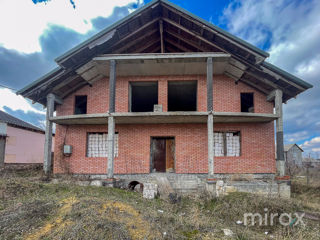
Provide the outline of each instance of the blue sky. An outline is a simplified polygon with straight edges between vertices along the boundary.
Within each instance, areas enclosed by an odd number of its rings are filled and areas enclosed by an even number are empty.
[[[291,143],[297,142],[308,152],[320,155],[320,88],[319,84],[320,68],[320,1],[314,0],[233,0],[227,1],[215,0],[172,0],[172,2],[200,17],[265,50],[270,53],[268,61],[313,84],[314,88],[289,101],[284,106],[284,114],[285,143]],[[127,15],[151,0],[90,0],[53,0],[49,1],[37,0],[1,0],[0,5],[0,109],[20,118],[39,126],[43,126],[45,117],[43,107],[37,104],[32,105],[20,96],[16,96],[13,90],[2,88],[1,84],[14,89],[19,89],[30,83],[56,66],[54,59],[72,47],[80,43],[109,25]]]

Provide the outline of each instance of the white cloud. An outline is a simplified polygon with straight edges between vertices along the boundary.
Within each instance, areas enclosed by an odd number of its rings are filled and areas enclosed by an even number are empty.
[[[319,152],[320,154],[320,136],[316,136],[318,137],[315,137],[308,141],[305,141],[302,145],[301,143],[301,147],[306,151],[308,151]]]
[[[320,91],[320,46],[319,42],[320,36],[320,0],[263,0],[259,1],[253,0],[236,0],[231,2],[225,10],[221,19],[225,22],[230,32],[258,46],[266,46],[268,52],[270,52],[270,58],[267,60],[274,64],[314,85],[314,87],[301,94],[295,99],[290,100],[284,107],[284,117],[285,141],[291,143],[304,141],[312,136],[320,136],[319,122],[320,110],[320,103],[319,99]],[[308,150],[318,150],[320,144],[314,147],[308,146]]]
[[[307,131],[300,131],[298,132],[297,132],[286,134],[284,136],[285,141],[289,143],[295,143],[303,140],[308,138],[309,134]]]
[[[37,113],[40,114],[45,114],[45,110],[41,111],[32,106],[29,101],[24,98],[20,95],[16,95],[14,92],[9,89],[4,88],[0,88],[0,110],[4,111],[4,107],[7,107],[14,111],[19,110],[21,110],[25,112],[26,113],[30,111],[31,112]]]
[[[0,28],[1,30],[0,45],[8,49],[13,49],[25,53],[39,52],[41,49],[39,42],[39,37],[48,29],[50,24],[60,25],[74,30],[83,34],[92,29],[91,20],[97,17],[107,17],[112,14],[114,7],[118,6],[119,7],[126,6],[131,3],[139,3],[139,0],[119,0],[115,1],[111,0],[76,0],[76,9],[73,8],[69,0],[54,0],[43,3],[34,4],[31,0],[0,0]]]

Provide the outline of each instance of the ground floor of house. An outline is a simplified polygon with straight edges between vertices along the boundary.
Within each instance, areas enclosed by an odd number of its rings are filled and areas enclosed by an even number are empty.
[[[207,124],[115,124],[114,174],[139,174],[162,173],[191,174],[208,174],[208,137]],[[267,123],[218,123],[214,125],[214,174],[275,174],[276,168],[274,138],[274,125],[272,121]],[[108,125],[57,125],[56,129],[54,163],[53,173],[59,173],[102,175],[107,174],[107,158],[108,150],[107,137]],[[71,155],[66,156],[63,152],[63,145],[73,146]]]

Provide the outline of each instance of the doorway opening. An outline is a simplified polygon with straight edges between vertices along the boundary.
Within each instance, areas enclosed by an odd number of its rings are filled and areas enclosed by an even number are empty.
[[[151,137],[151,172],[174,172],[175,170],[175,141],[174,137]]]

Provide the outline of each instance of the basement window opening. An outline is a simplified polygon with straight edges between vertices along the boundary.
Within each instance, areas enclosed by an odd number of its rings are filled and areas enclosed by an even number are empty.
[[[108,146],[107,133],[88,133],[87,136],[87,157],[108,157]],[[115,133],[114,138],[114,157],[118,157],[118,133]]]
[[[220,157],[223,156],[240,156],[241,154],[240,135],[240,131],[235,131],[237,132],[214,132],[214,156]]]
[[[87,96],[75,96],[75,107],[74,114],[87,114]]]
[[[154,81],[155,82],[130,82],[129,87],[130,98],[129,99],[129,108],[131,112],[153,112],[154,106],[154,105],[158,104],[158,82]]]
[[[253,113],[254,111],[254,102],[253,93],[241,93],[241,112],[249,112]]]
[[[168,111],[197,111],[197,81],[169,81],[168,84]]]

